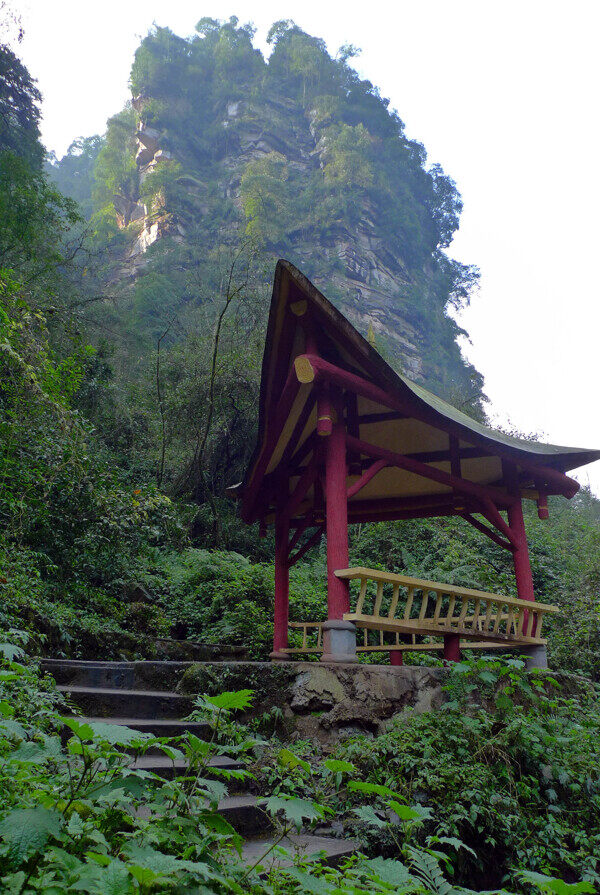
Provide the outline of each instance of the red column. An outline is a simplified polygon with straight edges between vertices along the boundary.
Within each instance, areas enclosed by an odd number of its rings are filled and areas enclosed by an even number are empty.
[[[349,582],[336,578],[334,571],[348,567],[349,558],[348,549],[347,483],[346,446],[345,431],[341,408],[336,406],[337,420],[333,425],[331,434],[326,438],[325,483],[327,552],[328,586],[328,619],[342,619],[344,613],[349,612]]]
[[[289,522],[284,516],[282,510],[279,510],[276,517],[275,528],[275,584],[273,657],[285,658],[285,654],[279,652],[288,647],[289,590],[288,544],[289,538]]]
[[[527,600],[534,600],[534,594],[533,581],[521,501],[517,500],[508,508],[508,521],[517,543],[513,548],[513,557],[518,597]]]
[[[444,643],[443,656],[445,661],[454,661],[458,662],[461,660],[460,641],[459,635],[455,634],[444,635]]]
[[[390,658],[390,664],[393,666],[403,666],[403,654],[402,650],[391,649],[389,654]]]

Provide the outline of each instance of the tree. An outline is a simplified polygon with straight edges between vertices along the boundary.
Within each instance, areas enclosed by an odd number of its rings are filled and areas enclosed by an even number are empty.
[[[14,53],[5,45],[0,44],[0,151],[10,151],[26,160],[33,168],[39,170],[43,162],[44,150],[39,140],[40,135],[39,128],[41,95],[28,71]]]

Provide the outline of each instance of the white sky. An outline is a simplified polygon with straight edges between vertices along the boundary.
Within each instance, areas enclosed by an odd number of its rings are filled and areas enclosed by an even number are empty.
[[[105,0],[101,5],[85,0],[24,0],[12,4],[22,12],[26,35],[18,51],[38,82],[44,97],[42,134],[47,147],[62,155],[74,137],[103,132],[106,119],[120,109],[127,98],[129,69],[136,46],[154,21],[187,36],[201,17],[227,18],[232,14],[255,23],[260,47],[272,21],[290,17],[305,30],[325,39],[331,52],[348,42],[363,48],[355,67],[381,89],[405,122],[408,135],[424,143],[431,162],[439,162],[456,181],[465,203],[461,226],[450,251],[456,258],[481,267],[481,288],[460,320],[472,340],[463,350],[484,376],[495,419],[557,443],[600,448],[599,382],[600,288],[596,270],[600,230],[600,179],[592,163],[599,158],[600,120],[598,113],[600,8],[599,0],[402,0],[359,3],[306,0],[236,0],[232,3],[183,0]],[[600,461],[577,476],[600,494]]]

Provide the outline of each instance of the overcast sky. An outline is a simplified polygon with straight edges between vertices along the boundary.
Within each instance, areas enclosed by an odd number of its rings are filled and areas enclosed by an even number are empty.
[[[47,148],[62,154],[74,137],[104,132],[106,119],[120,109],[128,97],[128,77],[135,47],[154,22],[189,36],[200,17],[227,18],[233,14],[256,25],[258,45],[265,49],[265,35],[273,21],[290,17],[302,28],[325,39],[331,52],[347,42],[362,48],[355,67],[381,89],[405,122],[408,135],[425,143],[430,162],[439,162],[456,181],[465,203],[461,226],[450,250],[454,257],[481,267],[481,287],[460,319],[471,340],[462,349],[483,375],[494,419],[555,443],[600,448],[599,371],[600,288],[596,265],[600,236],[599,117],[598,113],[600,0],[400,0],[354,4],[308,0],[238,0],[230,3],[181,0],[105,0],[101,5],[83,0],[23,0],[18,4],[27,34],[18,51],[38,82],[44,97],[42,135]],[[577,477],[600,494],[600,462],[581,471]]]

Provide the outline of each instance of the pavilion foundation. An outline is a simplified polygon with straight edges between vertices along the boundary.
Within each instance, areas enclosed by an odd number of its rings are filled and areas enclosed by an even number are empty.
[[[525,648],[521,650],[521,653],[525,659],[527,670],[538,669],[548,669],[547,652],[546,644],[541,644]]]
[[[321,657],[321,662],[357,662],[356,645],[356,626],[350,622],[342,620],[333,619],[323,623],[323,639],[324,651]]]

